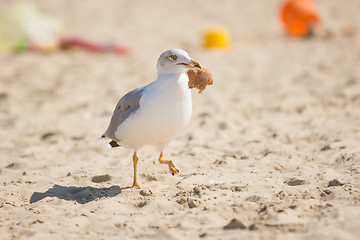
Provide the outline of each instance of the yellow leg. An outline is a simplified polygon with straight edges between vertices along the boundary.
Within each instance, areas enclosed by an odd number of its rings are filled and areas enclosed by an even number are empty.
[[[137,153],[138,152],[134,151],[133,158],[134,174],[134,179],[133,183],[132,188],[137,188],[137,189],[141,188],[145,188],[137,181],[137,164],[138,160]]]
[[[175,166],[172,160],[164,160],[163,156],[163,152],[161,152],[158,160],[160,164],[167,164],[169,167],[169,169],[172,175],[176,174],[181,175],[179,172],[179,171]]]

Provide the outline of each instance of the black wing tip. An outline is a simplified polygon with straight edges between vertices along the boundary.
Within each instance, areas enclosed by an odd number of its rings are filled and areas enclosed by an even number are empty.
[[[115,141],[113,139],[110,143],[109,141],[109,144],[111,147],[112,148],[121,146]]]

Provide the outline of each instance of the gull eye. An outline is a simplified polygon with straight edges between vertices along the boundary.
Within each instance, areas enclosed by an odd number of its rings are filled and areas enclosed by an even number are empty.
[[[173,60],[177,60],[177,56],[173,54],[174,55],[172,55],[169,57]]]

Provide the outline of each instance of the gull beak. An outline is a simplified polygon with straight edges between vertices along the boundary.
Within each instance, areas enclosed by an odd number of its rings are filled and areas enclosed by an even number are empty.
[[[202,69],[202,67],[200,63],[194,60],[189,61],[191,62],[185,62],[177,63],[177,65],[184,65],[188,68],[198,68]]]

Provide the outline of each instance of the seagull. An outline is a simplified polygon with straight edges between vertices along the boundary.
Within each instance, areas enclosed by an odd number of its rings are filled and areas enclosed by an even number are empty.
[[[134,149],[133,158],[134,176],[132,188],[145,188],[137,181],[137,165],[138,161],[137,152],[140,148],[146,145],[154,145],[160,152],[158,160],[160,164],[167,164],[172,175],[180,174],[173,161],[164,159],[164,149],[172,139],[179,135],[188,125],[190,121],[192,113],[192,102],[191,91],[188,86],[188,78],[186,71],[190,68],[202,68],[200,63],[190,58],[189,54],[183,50],[174,48],[166,51],[161,54],[157,63],[157,69],[158,75],[156,80],[145,86],[137,88],[127,93],[118,101],[108,127],[100,138],[110,138],[109,147],[112,148],[121,146],[130,149]]]

